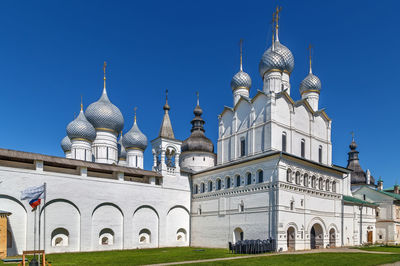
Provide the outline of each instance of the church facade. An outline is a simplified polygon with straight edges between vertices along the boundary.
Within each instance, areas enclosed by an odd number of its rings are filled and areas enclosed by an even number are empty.
[[[23,250],[45,249],[48,253],[181,246],[227,247],[228,243],[246,239],[274,239],[278,250],[296,250],[357,245],[376,242],[377,211],[378,205],[372,201],[354,196],[351,188],[355,170],[332,164],[331,119],[318,105],[322,86],[311,65],[305,78],[300,85],[301,100],[294,100],[290,95],[291,89],[290,76],[294,68],[294,55],[279,41],[278,26],[279,13],[274,13],[275,31],[271,45],[264,53],[258,66],[264,86],[250,98],[251,78],[243,69],[241,54],[240,70],[231,81],[233,107],[224,107],[219,117],[217,149],[215,154],[213,142],[206,137],[199,99],[195,107],[190,137],[183,141],[176,139],[169,115],[171,109],[166,98],[163,117],[158,137],[151,141],[153,167],[151,171],[143,170],[144,150],[148,148],[148,139],[140,129],[135,113],[134,124],[123,135],[124,121],[122,113],[110,100],[107,94],[105,68],[103,90],[99,99],[84,110],[82,104],[80,113],[67,127],[67,136],[60,142],[66,158],[0,149],[0,209],[7,213],[7,255],[21,254]],[[31,186],[37,186],[46,183],[46,196],[38,210],[31,212],[28,202],[20,200],[21,191]]]

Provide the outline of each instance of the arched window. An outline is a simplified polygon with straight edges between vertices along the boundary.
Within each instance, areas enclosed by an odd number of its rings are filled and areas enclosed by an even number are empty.
[[[208,192],[211,192],[213,188],[213,183],[214,182],[210,181],[208,183]]]
[[[113,245],[114,243],[114,234],[113,230],[109,228],[104,228],[106,229],[102,229],[99,234],[99,245]]]
[[[287,151],[287,137],[286,132],[283,132],[282,135],[282,151],[285,152]]]
[[[221,183],[222,183],[221,179],[218,179],[217,181],[217,185],[216,190],[221,190],[221,185],[222,187]]]
[[[286,178],[287,182],[291,182],[291,173],[292,173],[291,169],[287,169]]]
[[[304,158],[305,158],[305,141],[303,138],[301,141],[301,157]]]
[[[298,170],[295,175],[295,183],[299,185],[300,183],[300,173]]]
[[[246,147],[246,143],[244,138],[241,138],[240,141],[240,156],[242,157],[246,155],[246,149],[245,151]]]
[[[198,194],[198,186],[199,185],[195,184],[193,190],[195,191],[192,193],[197,194]]]
[[[203,183],[201,183],[201,193],[204,193],[205,191],[205,184]]]
[[[318,151],[319,159],[319,163],[322,163],[322,147],[320,144],[319,149],[319,153]]]
[[[319,179],[319,189],[322,190],[323,188],[323,179],[321,176]]]
[[[141,231],[140,229],[139,236],[139,243],[142,244],[146,244],[151,243],[151,231],[147,229],[142,229]]]
[[[306,187],[308,187],[308,185],[309,179],[308,181],[309,177],[308,179],[308,174],[304,174],[303,179],[303,185]]]
[[[176,236],[176,240],[180,242],[186,242],[187,240],[187,234],[185,229],[181,228],[177,230]]]
[[[227,177],[226,180],[225,184],[225,188],[228,189],[231,187],[231,181],[230,177]]]
[[[294,201],[291,201],[290,204],[290,210],[294,210]]]
[[[251,173],[248,173],[247,176],[247,185],[251,185],[252,181],[252,177]]]
[[[54,230],[51,235],[51,243],[53,247],[62,246],[68,246],[69,244],[69,232],[64,228],[58,228]]]
[[[332,192],[336,192],[336,183],[334,180],[332,183]]]
[[[311,182],[311,186],[312,188],[316,188],[316,177],[314,176],[312,176]]]
[[[241,185],[241,179],[240,175],[237,175],[236,178],[236,187],[240,187]]]
[[[330,183],[329,180],[326,180],[325,188],[327,192],[328,191],[330,190],[330,185],[329,187]]]
[[[263,172],[261,169],[258,173],[258,183],[263,183],[264,181]]]

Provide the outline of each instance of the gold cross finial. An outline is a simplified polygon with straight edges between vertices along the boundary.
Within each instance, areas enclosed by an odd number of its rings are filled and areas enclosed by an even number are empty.
[[[137,107],[134,107],[134,123],[136,123],[136,115]]]
[[[270,22],[272,27],[272,51],[274,50],[274,46],[275,30],[275,12],[273,12],[272,17],[272,21]]]
[[[106,68],[107,64],[105,60],[103,65],[104,79],[103,77],[104,81],[104,88],[106,88]]]
[[[279,27],[279,13],[281,12],[282,8],[282,7],[277,6],[276,9],[275,13],[274,11],[275,16],[276,28],[277,30]]]
[[[168,103],[168,89],[166,89],[166,103]]]
[[[312,49],[313,47],[310,43],[308,47],[309,53],[309,73],[312,73]]]
[[[83,98],[81,94],[81,101],[80,108],[81,106],[81,111],[83,111]]]
[[[243,39],[240,39],[240,71],[244,70],[243,69],[242,62],[243,46],[242,48],[243,44]]]

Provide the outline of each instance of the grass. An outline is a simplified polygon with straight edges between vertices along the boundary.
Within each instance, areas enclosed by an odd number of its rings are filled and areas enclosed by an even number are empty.
[[[385,252],[400,253],[400,246],[371,246],[367,247],[362,247],[357,249],[368,251],[378,251]]]
[[[245,259],[222,261],[216,261],[208,263],[199,263],[194,265],[259,265],[277,265],[281,266],[290,265],[305,265],[309,266],[318,265],[330,266],[349,265],[363,265],[361,266],[377,265],[396,262],[400,260],[400,255],[373,254],[363,253],[312,253],[314,254],[283,255],[260,257]]]
[[[48,260],[53,266],[84,265],[94,265],[98,266],[105,265],[137,265],[184,261],[191,260],[211,259],[216,258],[236,257],[241,255],[230,254],[227,249],[195,248],[184,247],[180,248],[169,248],[151,249],[133,250],[113,251],[93,252],[50,254],[46,256]],[[376,265],[395,262],[400,260],[400,247],[368,247],[361,250],[391,252],[399,254],[379,254],[357,253],[333,253],[291,254],[283,254],[271,256],[249,258],[223,261],[215,261],[208,263],[198,263],[201,265],[300,265],[336,265],[360,265],[364,266],[371,265]],[[4,264],[0,260],[0,265]]]

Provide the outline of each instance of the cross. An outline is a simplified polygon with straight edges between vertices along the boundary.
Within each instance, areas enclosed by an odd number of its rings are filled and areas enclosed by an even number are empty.
[[[80,104],[81,108],[81,111],[83,111],[83,97],[81,94],[81,106]]]
[[[134,121],[136,124],[136,115],[137,107],[134,107]]]
[[[197,98],[197,104],[199,107],[199,93],[197,90],[196,94]]]
[[[351,133],[353,141],[354,141],[354,135],[355,135],[353,130],[352,132],[351,130]]]
[[[276,10],[274,13],[276,17],[276,28],[278,28],[279,20],[279,13],[280,13],[282,9],[283,8],[278,6],[277,5]]]
[[[310,73],[312,73],[312,49],[313,47],[310,43],[308,47],[309,53],[309,59],[310,69]]]
[[[240,39],[240,70],[242,71],[243,70],[242,63],[242,49],[243,39]]]
[[[166,89],[166,101],[168,101],[168,89]]]
[[[104,61],[103,70],[105,76],[106,71],[106,67],[107,65],[106,61]]]

